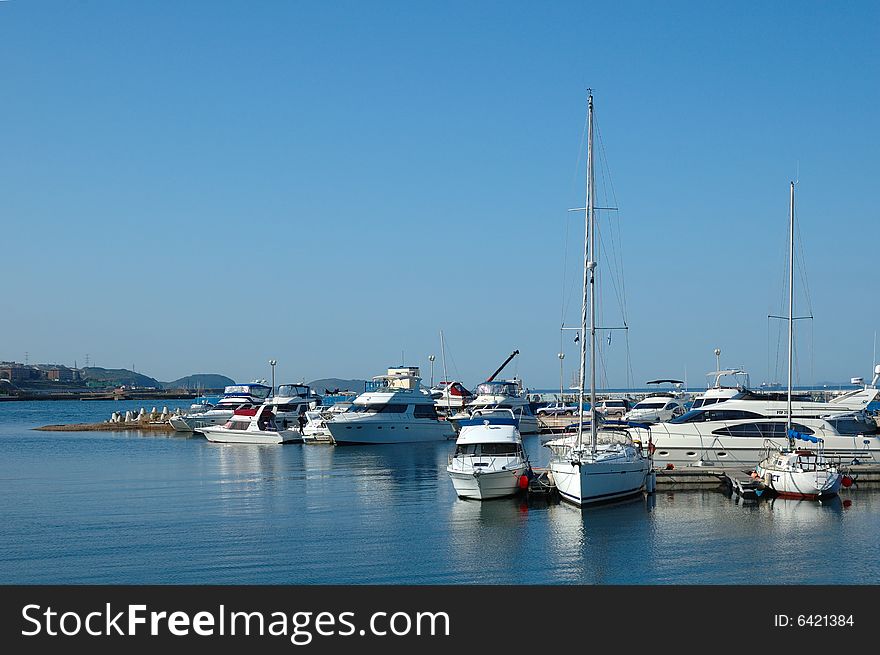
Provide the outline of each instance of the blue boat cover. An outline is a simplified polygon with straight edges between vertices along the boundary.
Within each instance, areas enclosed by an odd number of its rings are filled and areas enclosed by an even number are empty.
[[[814,443],[822,443],[824,440],[821,438],[803,433],[793,430],[789,430],[788,435],[790,438],[797,439]]]

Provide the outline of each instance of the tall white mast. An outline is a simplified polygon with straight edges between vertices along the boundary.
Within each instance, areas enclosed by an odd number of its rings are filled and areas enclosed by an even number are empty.
[[[442,328],[440,331],[441,351],[442,358],[443,362],[443,369],[444,381],[448,383],[449,379],[447,373],[446,361],[445,356],[445,347]],[[448,400],[449,394],[449,390],[448,385],[444,388],[444,392]],[[447,400],[447,407],[449,403]]]
[[[587,322],[588,304],[590,317],[589,332],[591,354],[590,395],[591,449],[595,453],[597,441],[596,423],[595,372],[595,356],[596,352],[595,333],[594,270],[596,264],[594,260],[594,210],[593,187],[594,183],[593,160],[593,100],[592,91],[588,89],[588,112],[587,193],[584,250],[583,293],[581,324],[581,350],[579,396],[580,418],[578,432],[578,446],[582,446],[583,428],[583,410],[585,383]]]
[[[787,423],[786,434],[788,437],[790,447],[794,449],[794,440],[789,433],[792,429],[792,368],[793,346],[793,324],[794,320],[793,313],[794,269],[794,182],[790,182],[790,232],[789,255],[789,277],[788,352],[788,371],[787,375],[788,379],[787,400]]]

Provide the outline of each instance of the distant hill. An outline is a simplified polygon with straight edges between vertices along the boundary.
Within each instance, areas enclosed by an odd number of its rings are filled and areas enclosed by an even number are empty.
[[[333,391],[337,389],[344,391],[348,390],[358,393],[363,393],[365,386],[365,381],[357,379],[349,379],[328,378],[317,380],[307,383],[315,392],[321,395],[325,395],[325,390]]]
[[[89,387],[117,387],[121,386],[132,387],[154,388],[159,389],[163,388],[162,383],[153,378],[125,369],[107,369],[99,367],[80,368],[80,375]]]
[[[169,389],[222,389],[227,386],[236,384],[234,380],[219,374],[194,374],[177,379],[171,382],[162,383],[164,388]]]

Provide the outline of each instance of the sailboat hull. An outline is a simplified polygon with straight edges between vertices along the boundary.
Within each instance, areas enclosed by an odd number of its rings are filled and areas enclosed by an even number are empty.
[[[646,460],[624,461],[614,463],[585,461],[578,463],[569,459],[562,459],[551,463],[550,467],[555,485],[562,499],[578,506],[584,506],[614,501],[633,496],[643,491],[649,468]]]

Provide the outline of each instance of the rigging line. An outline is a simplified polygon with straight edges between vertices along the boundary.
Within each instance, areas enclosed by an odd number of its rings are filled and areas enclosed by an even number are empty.
[[[801,279],[801,284],[803,289],[809,315],[813,316],[810,289],[806,275],[806,253],[804,249],[803,241],[799,223],[795,223],[797,227],[798,251],[796,255],[796,260],[799,265],[798,267]]]
[[[625,330],[626,348],[627,376],[627,388],[632,389],[633,387],[634,377],[632,367],[631,353],[630,349],[629,334],[629,330]]]
[[[625,305],[622,297],[621,292],[618,288],[618,280],[613,271],[608,270],[607,275],[608,279],[610,279],[612,288],[614,291],[617,302],[623,316],[624,323],[626,321]],[[605,240],[601,238],[602,232],[601,230],[597,230],[598,234],[597,236],[601,252],[610,259],[605,248]]]
[[[600,155],[603,165],[603,171],[607,169],[608,177],[608,183],[611,190],[612,204],[609,206],[620,207],[616,194],[613,182],[613,176],[608,161],[604,143],[602,138],[601,131],[595,123],[595,116],[594,118],[594,125],[596,128],[600,149]],[[620,258],[618,265],[621,277],[622,294],[624,299],[624,313],[626,316],[626,302],[625,279],[623,261],[623,250],[621,246],[620,253]],[[619,233],[621,220],[618,220],[616,226],[618,230],[618,242],[622,244]]]
[[[562,294],[560,312],[561,310],[560,322],[561,326],[565,324],[566,305],[566,296],[567,262],[570,223],[567,214],[564,221],[565,225],[565,233],[562,263],[562,279],[561,292]]]

